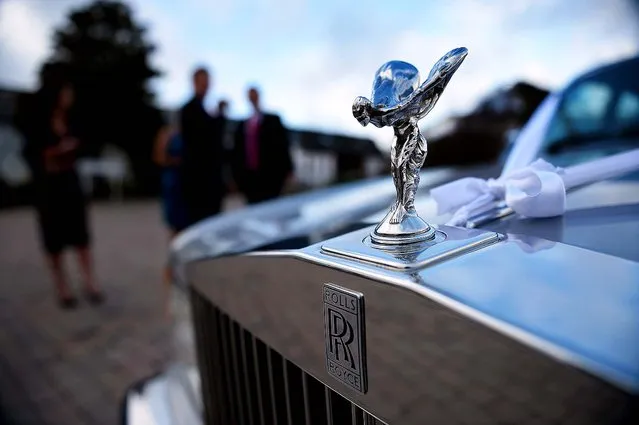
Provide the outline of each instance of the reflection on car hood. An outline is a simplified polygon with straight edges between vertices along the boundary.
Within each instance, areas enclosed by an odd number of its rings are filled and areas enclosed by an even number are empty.
[[[630,177],[624,179],[605,181],[578,189],[569,193],[567,197],[567,210],[564,216],[541,219],[529,218],[513,215],[484,224],[482,228],[506,234],[514,234],[521,238],[540,238],[555,242],[560,242],[639,262],[639,245],[635,240],[639,232],[639,180]],[[427,195],[417,199],[415,205],[421,216],[433,224],[445,224],[451,215],[437,215],[437,205],[431,197]],[[362,220],[372,225],[380,221],[385,214],[386,210],[380,210]]]
[[[482,226],[487,229],[503,233],[516,234],[559,242],[639,262],[639,245],[636,241],[639,231],[639,180],[617,180],[615,181],[606,181],[582,188],[569,194],[567,200],[567,211],[563,216],[541,219],[526,218],[514,215]]]
[[[198,370],[194,367],[175,363],[166,370],[155,376],[136,383],[129,389],[125,395],[122,414],[122,424],[127,425],[198,425],[203,424],[202,414],[203,404],[200,395],[200,383]]]

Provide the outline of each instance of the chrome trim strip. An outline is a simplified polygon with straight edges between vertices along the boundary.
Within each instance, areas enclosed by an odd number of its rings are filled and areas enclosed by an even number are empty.
[[[217,386],[215,391],[217,396],[218,404],[216,405],[210,406],[211,412],[211,416],[218,417],[221,415],[221,409],[224,404],[222,400],[222,380],[220,376],[218,382],[214,384]],[[215,315],[215,323],[213,323],[213,326],[206,326],[206,324],[202,324],[206,329],[204,334],[207,340],[212,341],[216,341],[218,340],[215,334],[217,333],[218,329],[218,322],[219,318],[218,315]],[[214,370],[214,363],[219,362],[219,358],[212,356],[208,357],[207,353],[203,353],[206,359],[207,367],[208,370]],[[217,354],[219,354],[219,350],[211,350]]]
[[[283,380],[286,408],[286,413],[287,421],[288,425],[295,425],[293,423],[291,405],[291,399],[289,391],[289,377],[287,361],[285,357],[282,357]]]
[[[200,393],[206,397],[210,397],[214,404],[204,403],[203,412],[204,418],[210,421],[223,421],[221,410],[219,407],[225,405],[222,401],[223,394],[222,387],[222,382],[223,378],[219,376],[217,382],[213,384],[216,388],[212,388],[212,383],[200,380]],[[216,340],[210,334],[219,331],[218,327],[220,319],[216,316],[212,327],[204,323],[195,322],[195,333],[199,334],[199,340],[208,341]],[[203,352],[202,350],[197,350],[198,361],[201,367],[207,375],[213,369],[212,365],[216,360],[216,353]],[[206,307],[201,300],[192,295],[191,299],[194,315],[203,314]],[[214,402],[217,398],[217,403]]]
[[[254,424],[252,404],[252,399],[248,374],[248,364],[246,352],[245,340],[242,329],[240,329],[240,335],[239,333],[240,343],[240,349],[242,357],[242,361],[244,370],[244,380],[246,396],[246,402],[248,406],[247,410],[248,414],[249,423]]]
[[[302,385],[303,395],[304,407],[305,425],[311,425],[311,418],[309,398],[307,380],[309,375],[303,372],[302,377]]]
[[[331,398],[331,394],[332,390],[327,386],[325,386],[325,397],[326,407],[327,425],[333,425],[332,404]]]
[[[239,373],[239,369],[237,359],[237,352],[236,345],[233,319],[229,317],[228,328],[227,333],[228,331],[230,338],[226,340],[230,341],[232,361],[233,365],[235,388],[233,392],[236,397],[240,423],[245,423],[244,410],[244,405],[241,393],[241,387]]]
[[[275,388],[272,363],[272,357],[271,350],[268,346],[266,349],[267,354],[267,358],[269,381],[269,385],[270,389],[272,410],[273,418],[273,422],[275,425],[278,421],[277,407],[275,397]]]
[[[220,340],[224,344],[221,348],[222,356],[224,360],[226,384],[227,390],[227,396],[228,400],[232,405],[230,409],[228,409],[232,421],[237,423],[237,406],[233,401],[235,394],[231,380],[232,380],[231,362],[232,362],[230,353],[229,340],[225,330],[224,321],[225,315],[221,314],[219,316],[218,330],[220,333]]]
[[[199,367],[204,370],[204,373],[207,373],[209,357],[201,350],[197,350],[196,354],[198,358]],[[206,339],[204,323],[195,320],[194,325],[194,331],[196,335],[196,338]],[[194,315],[202,314],[200,311],[202,307],[201,301],[192,296],[191,302]],[[203,415],[205,419],[210,421],[215,420],[212,416],[211,411],[215,408],[205,403]],[[204,397],[210,393],[210,387],[211,383],[204,380],[201,385],[201,391]]]
[[[370,416],[365,412],[363,412],[362,418],[363,416],[363,421],[364,425],[376,425],[376,420],[375,418]]]
[[[357,425],[357,414],[359,413],[358,410],[357,405],[353,404],[351,404],[351,422],[353,425]],[[366,414],[362,412],[364,415]]]
[[[258,408],[260,415],[260,424],[265,425],[265,416],[263,403],[262,392],[262,385],[261,381],[258,357],[257,342],[255,336],[251,335],[253,356],[253,360],[258,391],[257,390],[258,400]]]

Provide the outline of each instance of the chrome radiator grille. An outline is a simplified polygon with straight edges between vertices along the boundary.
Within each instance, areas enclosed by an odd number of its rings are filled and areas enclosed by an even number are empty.
[[[202,382],[202,390],[205,409],[204,416],[208,425],[246,424],[277,425],[340,425],[344,424],[361,425],[382,425],[384,424],[317,380],[263,342],[195,291],[191,292],[199,366]]]

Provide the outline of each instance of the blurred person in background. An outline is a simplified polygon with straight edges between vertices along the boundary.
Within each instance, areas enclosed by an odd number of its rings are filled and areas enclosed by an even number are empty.
[[[220,99],[222,100],[219,100],[216,112],[216,116],[225,120],[227,119],[228,103],[229,102],[224,99]]]
[[[183,194],[182,171],[183,143],[176,114],[171,114],[167,124],[160,129],[155,140],[153,154],[153,159],[156,164],[161,167],[161,193],[162,215],[169,232],[169,243],[181,231],[189,225],[189,221]],[[170,314],[170,286],[172,274],[168,263],[164,270],[165,294],[164,301],[164,313],[167,318]]]
[[[222,170],[223,163],[222,128],[221,120],[217,117],[212,117],[205,109],[203,103],[209,88],[209,73],[205,68],[199,67],[192,75],[194,94],[191,100],[181,108],[179,122],[182,139],[182,192],[185,202],[189,225],[216,214],[220,212],[224,193],[224,182]]]
[[[233,133],[228,131],[229,127],[228,114],[229,102],[225,99],[221,99],[218,101],[217,108],[213,114],[219,121],[222,144],[224,157],[223,162],[223,178],[225,183],[226,181],[225,195],[229,194],[233,194],[237,192],[237,188],[234,185],[230,166],[231,160],[230,156],[231,154],[233,143]]]
[[[250,87],[248,91],[248,99],[252,106],[253,112],[252,116],[238,125],[235,133],[233,150],[231,156],[231,163],[234,182],[239,191],[243,193],[248,203],[252,204],[276,198],[280,195],[284,187],[292,181],[293,167],[289,146],[288,132],[278,115],[263,112],[260,103],[260,95],[257,87]]]
[[[228,120],[227,115],[228,107],[228,103],[225,99],[221,99],[218,103],[217,108],[214,114],[213,114],[218,121],[220,126],[219,130],[222,138],[223,150],[227,155],[231,147],[232,140],[228,140],[227,134]],[[224,158],[223,165],[228,165],[228,158]]]
[[[76,136],[72,115],[72,108],[74,100],[74,91],[64,71],[45,67],[42,74],[41,87],[35,95],[28,111],[18,121],[18,127],[25,136],[24,156],[31,168],[35,192],[35,203],[41,240],[52,276],[59,304],[64,309],[74,308],[77,304],[77,299],[73,294],[68,284],[63,264],[63,250],[68,247],[74,247],[84,282],[85,294],[92,304],[100,304],[105,299],[94,277],[90,247],[86,201],[75,167],[80,142]]]

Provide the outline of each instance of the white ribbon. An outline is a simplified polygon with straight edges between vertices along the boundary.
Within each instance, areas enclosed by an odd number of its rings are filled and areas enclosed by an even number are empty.
[[[495,179],[463,178],[432,189],[431,195],[438,205],[438,214],[453,213],[452,217],[446,224],[456,226],[464,226],[470,218],[486,212],[494,208],[496,204],[502,201],[515,212],[523,216],[532,217],[550,217],[564,214],[566,207],[566,191],[577,186],[593,183],[639,170],[639,148],[630,151],[581,164],[565,169],[558,168],[540,158],[527,166]]]

